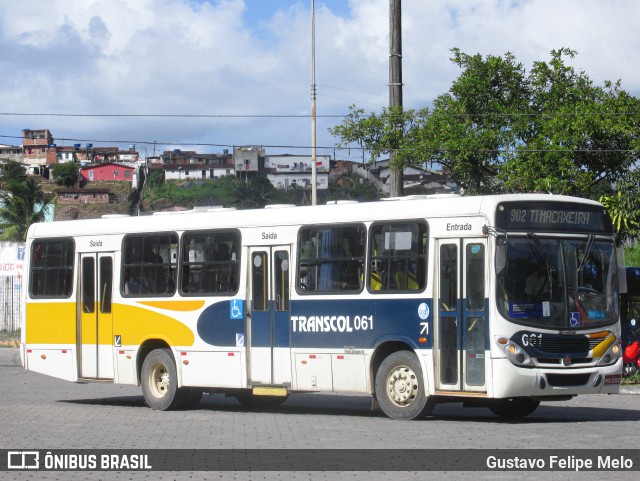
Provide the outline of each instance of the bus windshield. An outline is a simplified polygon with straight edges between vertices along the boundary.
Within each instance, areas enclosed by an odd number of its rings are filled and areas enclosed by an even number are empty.
[[[615,248],[612,241],[595,240],[594,236],[578,239],[545,238],[529,232],[526,237],[511,237],[499,240],[506,249],[506,263],[497,276],[497,300],[500,313],[510,321],[534,327],[557,329],[591,328],[616,322],[618,318]]]

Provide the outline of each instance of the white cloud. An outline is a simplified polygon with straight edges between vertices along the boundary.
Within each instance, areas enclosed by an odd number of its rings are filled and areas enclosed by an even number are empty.
[[[0,103],[4,112],[76,113],[283,114],[304,115],[310,113],[311,49],[309,2],[294,1],[252,26],[245,23],[264,7],[263,0],[222,0],[213,2],[186,0],[48,0],[46,9],[36,0],[0,1]],[[635,20],[640,17],[640,4],[635,0],[516,0],[403,0],[403,73],[405,105],[421,106],[447,90],[460,72],[449,60],[451,47],[460,47],[464,52],[501,55],[510,50],[529,69],[534,60],[549,60],[549,50],[569,46],[580,53],[572,63],[597,82],[622,79],[623,87],[635,95],[640,94],[640,68],[635,60]],[[349,15],[333,13],[332,0],[316,0],[316,81],[318,85],[318,115],[344,113],[351,102],[371,111],[387,104],[389,0],[349,0]],[[217,144],[310,145],[310,119],[260,118],[216,118],[212,119],[138,118],[2,117],[0,135],[20,135],[21,128],[49,128],[56,137],[177,143],[199,142]],[[318,118],[318,145],[330,146],[336,143],[325,130],[340,120]]]

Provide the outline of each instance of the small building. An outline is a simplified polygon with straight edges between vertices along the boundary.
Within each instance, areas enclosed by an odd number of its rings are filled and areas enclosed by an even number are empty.
[[[265,151],[262,146],[242,146],[240,147],[234,147],[233,159],[235,166],[235,172],[237,176],[255,176],[264,169]]]
[[[129,182],[133,187],[137,187],[137,173],[135,168],[133,167],[117,163],[108,162],[106,163],[96,164],[83,167],[80,169],[79,174],[84,182],[107,181],[112,181]]]
[[[88,163],[128,162],[133,163],[139,162],[139,154],[135,149],[135,144],[129,144],[125,151],[117,147],[111,147],[95,146],[91,143],[78,143],[68,146],[58,146],[51,132],[47,129],[33,130],[25,128],[22,132],[22,162],[29,164],[50,165],[69,162]]]
[[[233,165],[214,166],[213,164],[149,164],[150,171],[161,170],[164,172],[165,180],[194,180],[213,179],[227,175],[234,174]]]
[[[0,144],[0,162],[11,160],[21,162],[22,160],[22,148],[19,146],[14,146],[10,145]]]
[[[264,165],[262,170],[275,188],[284,189],[295,187],[310,188],[311,184],[312,168],[312,157],[309,155],[302,155],[283,154],[279,155],[266,155],[264,159]],[[330,164],[330,156],[324,155],[318,155],[316,158],[316,182],[318,190],[328,190]]]

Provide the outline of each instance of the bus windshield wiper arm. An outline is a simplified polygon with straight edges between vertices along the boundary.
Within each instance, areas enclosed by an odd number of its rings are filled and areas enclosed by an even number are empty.
[[[586,264],[586,262],[592,248],[595,236],[594,234],[590,234],[587,243],[586,249],[579,266],[577,270],[578,273],[582,272]]]
[[[556,270],[555,266],[551,264],[548,255],[546,248],[540,241],[535,233],[529,232],[527,235],[529,242],[533,248],[539,263],[543,263],[547,271],[549,289],[550,293],[553,293],[553,278],[552,273]]]

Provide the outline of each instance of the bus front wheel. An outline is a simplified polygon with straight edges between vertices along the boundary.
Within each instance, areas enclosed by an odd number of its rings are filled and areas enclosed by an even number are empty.
[[[375,383],[376,398],[383,412],[391,419],[406,420],[412,420],[426,416],[433,408],[435,404],[434,399],[426,395],[426,387],[421,372],[421,368],[415,355],[408,351],[398,351],[388,356],[381,364],[376,374]]]
[[[488,408],[495,414],[505,419],[516,419],[524,417],[534,412],[540,404],[540,401],[529,398],[509,398],[505,399],[496,399],[491,401]]]
[[[175,409],[181,406],[185,397],[186,391],[178,389],[177,384],[177,372],[175,362],[171,350],[166,349],[157,349],[150,352],[143,362],[141,374],[141,382],[143,394],[147,405],[153,409],[162,411]]]

